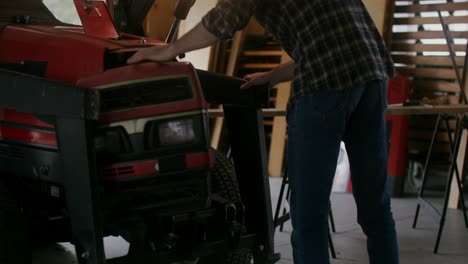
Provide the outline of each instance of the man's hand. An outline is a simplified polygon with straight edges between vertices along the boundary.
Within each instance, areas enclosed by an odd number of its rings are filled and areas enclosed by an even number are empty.
[[[171,61],[178,55],[171,51],[173,50],[170,45],[157,45],[152,47],[142,49],[137,52],[127,60],[128,65],[129,64],[133,64],[138,63],[144,61],[155,61],[160,62]]]
[[[292,80],[294,73],[294,68],[295,66],[293,60],[285,63],[281,64],[272,70],[268,72],[260,72],[251,74],[244,77],[247,82],[242,85],[240,89],[246,89],[252,86],[257,85],[269,84],[270,86],[274,86],[279,83],[287,81]]]
[[[244,79],[248,81],[242,85],[241,86],[240,88],[243,89],[247,89],[251,87],[252,86],[262,85],[264,84],[271,83],[271,72],[259,72],[251,74],[245,76]]]

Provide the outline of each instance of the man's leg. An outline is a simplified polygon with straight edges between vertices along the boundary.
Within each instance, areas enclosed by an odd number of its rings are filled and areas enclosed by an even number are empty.
[[[293,229],[292,238],[294,264],[329,264],[328,241],[328,224],[329,198],[333,181],[342,137],[344,130],[345,111],[348,99],[348,92],[321,92],[317,94],[302,97],[298,99],[288,113],[288,172],[291,189],[291,218]]]
[[[357,204],[358,212],[358,221],[367,237],[367,244],[370,264],[394,264],[399,263],[398,250],[395,226],[390,205],[390,198],[386,190],[387,170],[387,149],[385,119],[386,97],[385,81],[373,81],[366,84],[359,102],[350,117],[346,130],[346,134],[344,139],[349,157],[354,196]]]

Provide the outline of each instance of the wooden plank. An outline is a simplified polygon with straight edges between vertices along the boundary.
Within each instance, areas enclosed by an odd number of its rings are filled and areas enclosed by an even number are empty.
[[[223,126],[223,122],[224,118],[221,116],[217,116],[214,121],[212,121],[214,125],[213,126],[211,134],[211,147],[214,147],[212,148],[217,149],[219,146],[222,130]],[[218,110],[220,110],[222,113],[222,109],[220,106]]]
[[[219,72],[225,72],[225,69],[221,69],[224,67],[224,62],[226,61],[225,50],[225,44],[227,44],[223,41],[218,41],[218,42],[212,45],[209,64],[208,69],[208,71]]]
[[[251,69],[266,70],[270,70],[275,68],[281,64],[278,63],[242,63],[244,64],[240,64],[239,67],[245,69]]]
[[[464,129],[462,135],[459,152],[457,158],[457,165],[460,171],[461,175],[465,175],[466,171],[465,167],[465,163],[467,158],[466,154],[468,149],[467,144],[468,146],[468,133],[467,129]],[[449,198],[449,208],[458,208],[459,204],[459,197],[460,195],[455,177],[451,184],[451,192]],[[464,70],[462,76],[463,83],[461,85],[461,90],[462,88],[466,95],[468,92],[468,56],[465,55],[465,65]],[[468,54],[468,44],[466,50],[466,54]]]
[[[463,178],[464,173],[466,170],[465,171],[464,166],[466,159],[467,146],[468,138],[468,132],[465,128],[462,133],[461,141],[460,142],[460,146],[456,161],[461,177]],[[453,209],[457,209],[459,206],[459,198],[460,194],[457,183],[455,178],[456,174],[455,174],[451,184],[451,190],[449,198],[449,202],[448,207]]]
[[[384,27],[384,31],[383,36],[385,43],[387,47],[391,47],[392,45],[392,37],[394,21],[394,15],[395,7],[396,5],[394,0],[386,0],[386,7]]]
[[[417,151],[427,153],[429,148],[429,142],[425,141],[408,141],[408,149],[417,150]],[[438,144],[434,144],[433,149],[434,152],[441,153],[441,152],[446,153],[450,153],[450,145],[447,143],[436,143]]]
[[[415,16],[417,17],[412,17],[394,18],[394,25],[417,25],[432,24],[436,24],[440,25],[440,21],[439,17],[427,17]],[[446,24],[466,24],[468,20],[468,16],[447,16],[449,17],[444,17],[444,20]]]
[[[400,40],[419,39],[445,39],[445,35],[444,35],[443,31],[420,31],[416,32],[399,32],[393,33],[393,40]],[[450,35],[452,39],[460,39],[458,38],[464,39],[468,38],[468,32],[464,32],[460,31],[454,32],[453,31],[448,34]]]
[[[400,5],[395,7],[395,13],[417,13],[424,12],[445,11],[451,11],[468,10],[468,2],[462,2],[458,3],[454,3],[432,4],[422,4],[404,5]]]
[[[413,80],[411,85],[414,90],[416,90],[426,92],[433,92],[437,91],[446,92],[459,92],[460,90],[458,83],[454,82],[440,81],[429,81],[417,80]]]
[[[229,59],[229,62],[226,71],[226,75],[230,76],[234,76],[237,67],[239,55],[240,55],[241,49],[243,45],[244,35],[245,35],[244,31],[238,31],[234,36],[232,44],[231,51]]]
[[[448,56],[421,56],[401,55],[393,55],[392,57],[395,63],[407,64],[412,65],[421,65],[442,66],[452,66],[452,61],[450,57]],[[456,59],[457,66],[463,67],[464,63],[464,57],[460,56],[459,55]]]
[[[385,0],[362,0],[373,20],[380,34],[383,34],[385,29],[385,25],[386,11],[387,5],[385,4],[389,1]]]
[[[226,75],[230,76],[234,76],[238,62],[239,56],[243,42],[245,32],[242,30],[237,32],[236,32],[233,38],[230,56],[228,62],[226,70]],[[223,117],[216,117],[213,128],[212,132],[211,141],[211,145],[214,149],[218,148],[222,132],[224,121]],[[221,105],[217,108],[221,110]]]
[[[464,113],[468,113],[468,105],[462,104],[456,104],[452,105],[445,105],[423,106],[425,105],[419,106],[389,106],[387,109],[387,114],[396,115],[433,115],[447,113],[447,114]]]
[[[112,18],[114,18],[114,1],[112,0],[106,0],[106,5],[108,10],[111,17]]]
[[[269,155],[269,160],[268,167],[269,175],[273,177],[281,177],[282,173],[284,157],[286,138],[286,134],[287,124],[285,116],[277,116],[273,118],[273,123]],[[278,108],[285,109],[287,105],[289,98],[291,90],[291,82],[288,82],[277,85],[276,107]],[[284,51],[281,57],[281,63],[285,63],[291,60],[291,58]]]
[[[432,139],[433,133],[433,129],[429,130],[416,130],[412,129],[414,130],[409,130],[408,134],[408,138],[410,139],[417,140],[422,140],[431,141]],[[446,131],[442,131],[436,134],[436,141],[439,142],[448,143],[449,141],[448,133]],[[451,133],[452,138],[452,142],[454,140],[455,134],[454,132]]]
[[[422,129],[433,131],[435,127],[436,121],[436,116],[426,116],[428,115],[423,116],[419,115],[421,116],[411,116],[410,120],[409,125],[410,130],[424,130]],[[452,131],[453,130],[455,129],[457,124],[456,120],[449,120],[449,127]],[[439,131],[443,131],[447,129],[445,122],[443,122],[439,124]]]
[[[425,93],[421,91],[415,91],[411,97],[412,100],[419,100],[423,102],[424,103],[423,101],[425,97],[432,101],[436,101],[438,103],[432,103],[434,105],[447,104],[458,104],[460,97],[457,95],[439,95],[432,93]],[[428,103],[428,104],[432,104],[430,103]]]
[[[172,23],[174,11],[176,4],[176,0],[156,0],[153,4],[152,8],[149,11],[144,22],[145,33],[150,37],[156,39],[164,41],[170,29]]]
[[[445,44],[415,44],[397,43],[393,43],[391,47],[392,52],[397,51],[418,52],[448,52],[449,50],[447,45]],[[461,52],[465,51],[465,46],[467,45],[460,45],[456,44],[458,45],[452,45],[453,49],[457,52]]]
[[[429,116],[440,114],[447,114],[468,113],[468,105],[462,104],[454,104],[452,105],[439,105],[429,106],[425,105],[415,106],[388,106],[386,113],[390,115],[405,115],[426,117],[430,120],[434,118]],[[283,108],[274,108],[272,109],[264,109],[262,110],[265,117],[280,116],[285,116],[287,111]],[[222,110],[216,109],[209,109],[208,114],[209,118],[223,116]],[[454,121],[449,121],[452,123]]]
[[[272,132],[270,144],[269,157],[269,175],[273,177],[281,177],[282,173],[283,164],[285,147],[286,131],[287,125],[285,116],[276,116],[273,120]],[[276,99],[276,104],[278,107],[285,108],[290,95],[291,87],[291,83],[287,82],[278,85],[278,91]]]
[[[284,108],[280,109],[276,108],[271,108],[273,109],[262,109],[263,115],[265,117],[285,116],[286,115],[286,111]],[[223,110],[221,109],[209,109],[208,112],[208,117],[210,118],[223,117],[224,115]]]
[[[397,67],[398,72],[406,76],[412,77],[425,78],[435,79],[454,80],[456,79],[456,74],[454,70],[452,69],[441,69],[421,68],[399,67]]]
[[[260,56],[278,56],[278,57],[283,55],[284,51],[280,50],[250,50],[242,52],[242,56],[249,56],[253,57]]]

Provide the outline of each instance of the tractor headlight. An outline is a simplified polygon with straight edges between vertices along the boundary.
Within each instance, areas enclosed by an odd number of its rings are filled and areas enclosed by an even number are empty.
[[[196,143],[196,138],[193,119],[178,119],[180,120],[175,120],[164,122],[158,124],[158,129],[159,143],[162,145],[172,145],[189,144]]]
[[[153,120],[146,123],[144,130],[144,144],[146,150],[160,150],[179,149],[185,152],[187,147],[204,147],[208,144],[207,125],[204,119],[204,114],[197,115],[183,116],[175,118],[170,118],[159,120]]]
[[[125,153],[131,151],[131,145],[129,141],[126,133],[124,127],[114,127],[112,128],[100,129],[94,138],[94,143],[95,149],[97,153],[110,154],[116,154]]]

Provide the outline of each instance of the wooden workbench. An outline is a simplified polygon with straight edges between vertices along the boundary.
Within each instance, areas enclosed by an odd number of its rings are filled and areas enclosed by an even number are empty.
[[[392,115],[427,115],[450,114],[457,114],[468,113],[468,105],[460,104],[454,105],[436,105],[404,106],[397,106],[393,105],[389,106],[387,110],[387,114]],[[271,109],[263,109],[263,113],[265,117],[284,116],[286,115],[286,109]],[[210,118],[218,117],[222,117],[223,113],[222,109],[211,109],[207,112]]]
[[[426,105],[412,106],[390,105],[387,109],[387,114],[392,115],[431,115],[454,114],[468,114],[468,105],[462,104],[455,104],[451,105]],[[458,158],[458,166],[463,169],[463,160],[468,138],[466,130],[463,135],[462,138],[460,152],[461,153]],[[271,109],[263,109],[263,113],[265,117],[286,116],[286,109]],[[450,196],[450,208],[456,208],[459,194],[457,188],[452,188],[452,192]],[[223,109],[210,109],[208,112],[209,117],[213,118],[216,117],[223,117]],[[453,181],[452,185],[453,187],[455,183]]]

